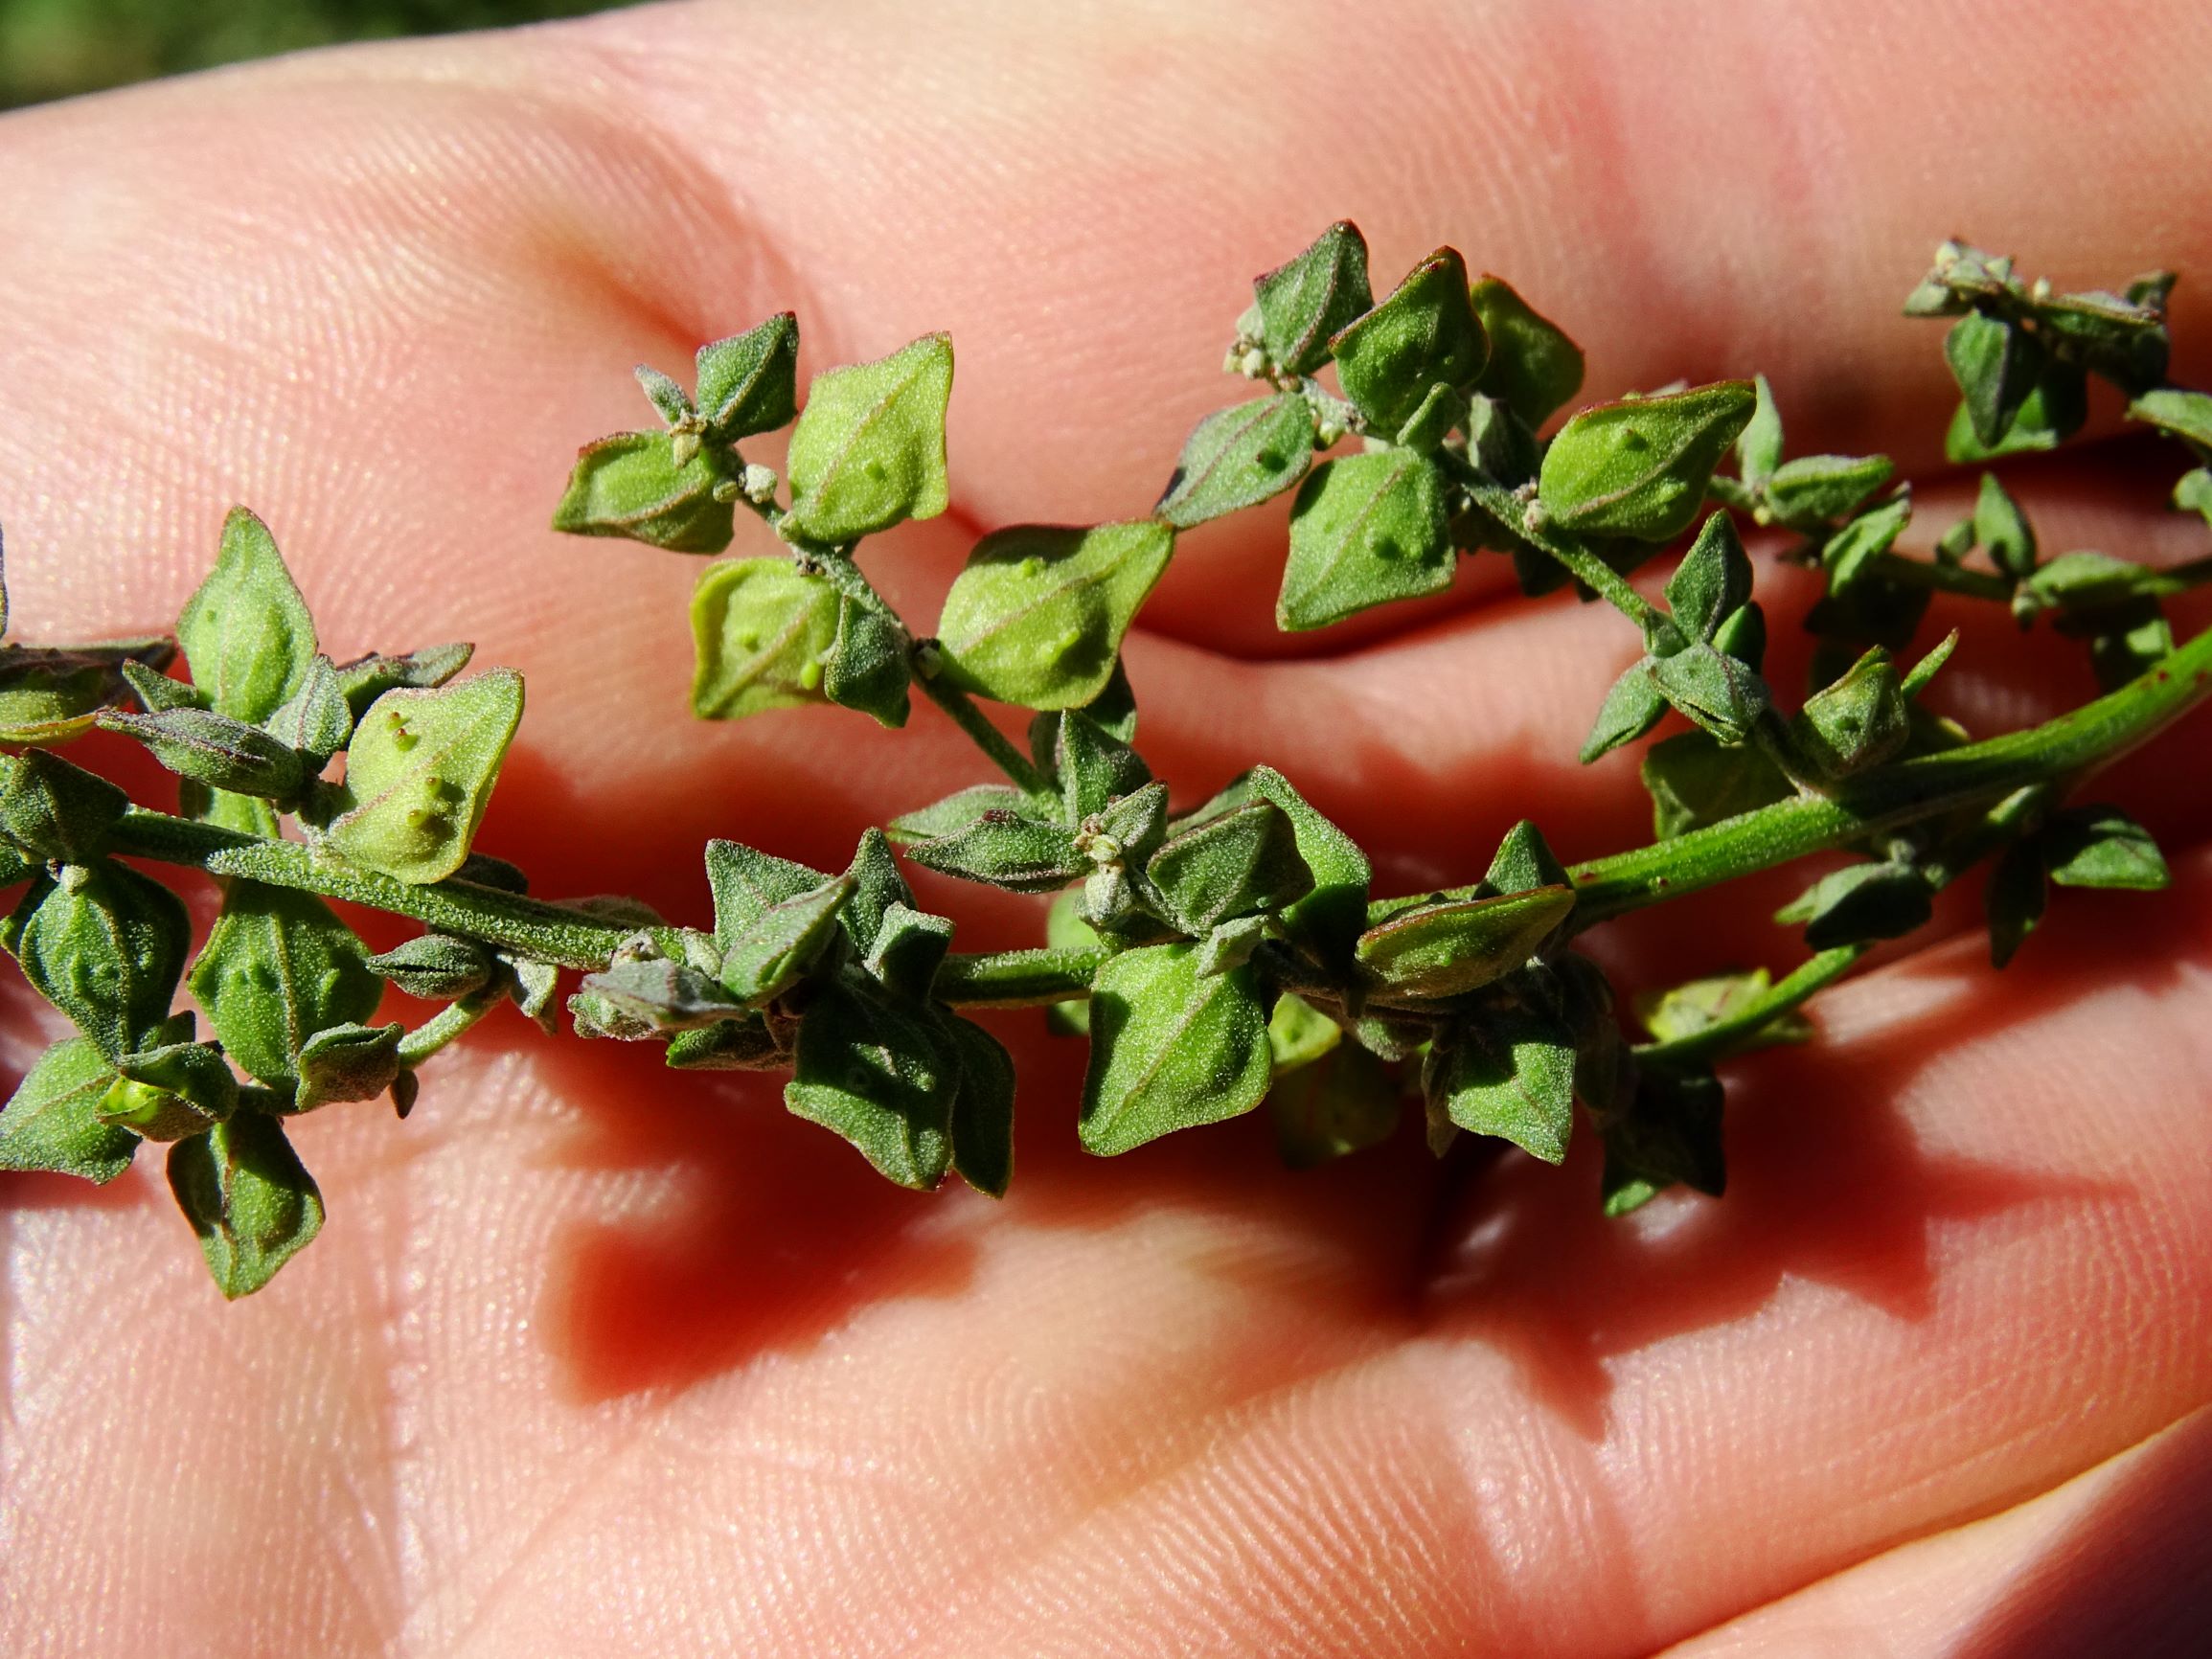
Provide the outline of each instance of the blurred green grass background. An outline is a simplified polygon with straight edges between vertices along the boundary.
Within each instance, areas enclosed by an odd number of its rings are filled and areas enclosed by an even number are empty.
[[[0,0],[0,107],[10,107],[115,86],[141,80],[318,45],[523,23],[604,10],[625,0]]]

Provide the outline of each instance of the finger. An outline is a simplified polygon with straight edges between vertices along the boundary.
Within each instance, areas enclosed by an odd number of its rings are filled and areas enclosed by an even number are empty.
[[[1847,1639],[1856,1652],[1901,1656],[1944,1651],[1989,1659],[2037,1652],[2182,1653],[2200,1637],[2204,1617],[2212,1516],[2205,1494],[2212,1470],[2212,1420],[2201,1409],[2169,1430],[2014,1510],[1905,1545],[1669,1650],[1670,1659],[1717,1659],[1831,1649]]]

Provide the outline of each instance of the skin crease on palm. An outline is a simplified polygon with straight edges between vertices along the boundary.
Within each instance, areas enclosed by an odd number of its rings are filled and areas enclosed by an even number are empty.
[[[331,1206],[323,1237],[261,1296],[224,1306],[148,1160],[111,1189],[6,1175],[0,1648],[11,1654],[1315,1655],[2174,1652],[2205,1610],[2212,1445],[2212,805],[2200,718],[2100,784],[2158,832],[2177,873],[2166,896],[2063,894],[2015,966],[1994,975],[1963,895],[1931,943],[1821,999],[1817,1042],[1733,1068],[1729,1194],[1604,1222],[1586,1146],[1563,1170],[1397,1143],[1315,1175],[1285,1174],[1254,1121],[1097,1163],[1073,1148],[1080,1049],[996,1015],[1024,1070],[1014,1195],[899,1193],[755,1079],[673,1079],[647,1049],[547,1040],[503,1017],[430,1068],[416,1116],[341,1106],[298,1126]],[[2178,377],[2212,380],[2212,121],[2203,7],[1973,6],[805,6],[654,8],[546,31],[331,53],[6,118],[0,490],[18,634],[52,639],[163,624],[198,578],[232,502],[269,519],[338,653],[465,637],[529,674],[530,713],[481,840],[555,894],[627,889],[699,920],[698,845],[718,833],[833,865],[861,828],[983,774],[934,714],[893,735],[837,710],[705,729],[684,716],[686,559],[543,528],[575,445],[648,418],[627,373],[793,306],[811,371],[948,327],[958,347],[949,513],[869,544],[864,562],[920,626],[980,530],[1143,512],[1194,418],[1238,394],[1212,373],[1247,280],[1339,216],[1363,224],[1384,279],[1443,239],[1510,278],[1588,349],[1591,396],[1765,369],[1800,451],[1881,449],[1932,475],[1950,398],[1934,330],[1894,314],[1940,237],[1962,233],[2078,285],[2177,265]],[[1532,814],[1571,858],[1648,833],[1631,761],[1577,768],[1571,754],[1634,634],[1603,608],[1506,597],[1490,557],[1448,597],[1312,638],[1270,631],[1280,510],[1192,534],[1129,652],[1153,761],[1186,798],[1266,759],[1356,831],[1398,889],[1477,873],[1511,820]],[[2173,460],[2112,444],[2011,473],[2048,545],[2173,559],[2202,552],[2203,530],[2159,510]],[[1788,875],[1639,918],[1601,941],[1624,986],[1796,953],[1763,918]],[[2088,694],[2079,649],[1966,609],[1949,709],[1994,731]],[[1034,941],[1037,905],[922,881],[974,949]],[[20,1069],[55,1029],[11,980],[3,1060]],[[1940,480],[1921,492],[1923,549],[1968,497]],[[1780,638],[1808,598],[1800,575],[1766,568]]]

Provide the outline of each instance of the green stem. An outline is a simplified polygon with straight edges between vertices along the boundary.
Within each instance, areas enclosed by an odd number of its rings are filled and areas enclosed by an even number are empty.
[[[1841,977],[1864,956],[1872,945],[1861,943],[1832,948],[1815,955],[1732,1015],[1687,1035],[1667,1042],[1640,1045],[1634,1050],[1638,1061],[1674,1069],[1690,1069],[1713,1063]]]
[[[2130,685],[2038,727],[1891,765],[1830,796],[1798,796],[1665,842],[1585,863],[1569,873],[1580,892],[1572,925],[1579,931],[1612,917],[1978,803],[1995,810],[1943,860],[1942,880],[2092,770],[2144,741],[2206,695],[2212,676],[2212,630],[2206,630]],[[341,864],[300,843],[264,838],[133,807],[111,831],[111,851],[353,901],[564,967],[596,971],[636,930],[590,920],[556,904],[456,879],[418,886]],[[946,958],[936,984],[937,996],[953,1006],[1021,1007],[1084,997],[1103,953],[1084,949],[1035,949]],[[676,930],[651,930],[671,956],[683,954]],[[1810,965],[1776,987],[1799,985]],[[1382,910],[1403,905],[1403,898],[1377,901]],[[983,716],[955,693],[974,719]]]
[[[917,674],[916,681],[925,695],[952,719],[994,764],[1024,793],[1043,799],[1056,794],[1050,783],[1003,733],[999,732],[967,693],[938,678]]]
[[[502,991],[489,989],[453,1001],[422,1025],[407,1033],[399,1045],[399,1057],[403,1067],[415,1068],[458,1038],[507,999]]]
[[[934,983],[933,996],[951,1006],[1014,1008],[1035,1006],[1087,997],[1091,981],[1107,953],[1096,948],[1041,948],[979,955],[951,954],[944,960]]]
[[[1448,450],[1440,452],[1475,503],[1494,518],[1550,557],[1638,625],[1649,641],[1660,628],[1674,625],[1666,613],[1651,602],[1576,536],[1530,523],[1525,505],[1515,492],[1499,485],[1465,460]]]
[[[213,875],[242,877],[359,904],[423,922],[428,927],[480,940],[530,958],[582,970],[604,967],[616,947],[639,930],[592,921],[558,905],[456,879],[422,885],[404,884],[385,875],[343,865],[295,842],[265,839],[146,809],[131,808],[111,831],[111,852],[198,868]]]
[[[1578,931],[1615,916],[1977,803],[1994,802],[2035,784],[2064,784],[2140,744],[2204,696],[2212,674],[2212,630],[2205,630],[2132,683],[2042,725],[1949,751],[1893,763],[1827,796],[1801,795],[1671,840],[1584,864],[1570,873],[1581,894],[1572,921]]]
[[[1871,574],[1902,585],[2005,603],[2010,603],[2016,587],[2013,578],[1885,552],[1875,559]]]
[[[1638,1059],[1677,1068],[1708,1065],[1736,1052],[1775,1019],[1790,1011],[1850,971],[1873,947],[1870,942],[1833,948],[1816,954],[1738,1012],[1711,1026],[1672,1041],[1642,1045],[1635,1050]],[[2047,784],[2016,790],[1944,847],[1937,858],[1922,864],[1921,872],[1938,891],[1984,856],[2009,841],[2049,806],[2055,790]]]

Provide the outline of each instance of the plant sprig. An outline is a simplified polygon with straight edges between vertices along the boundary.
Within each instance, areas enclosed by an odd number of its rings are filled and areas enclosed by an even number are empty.
[[[708,561],[692,601],[695,713],[722,719],[827,701],[902,726],[917,689],[970,737],[999,775],[867,830],[843,870],[818,870],[719,839],[704,850],[713,927],[676,926],[632,899],[547,900],[473,842],[523,710],[519,675],[465,670],[467,646],[333,662],[268,530],[241,509],[171,640],[1,650],[0,875],[26,888],[0,940],[79,1033],[49,1049],[0,1114],[0,1166],[115,1179],[146,1140],[168,1144],[171,1185],[226,1296],[256,1290],[321,1227],[324,1202],[284,1128],[301,1112],[381,1096],[407,1116],[425,1062],[504,1004],[582,1036],[660,1043],[673,1068],[783,1070],[788,1108],[841,1134],[890,1180],[926,1190],[952,1174],[995,1196],[1011,1180],[1015,1063],[967,1010],[1038,1006],[1091,1045],[1078,1136],[1102,1155],[1266,1105],[1288,1162],[1312,1165],[1387,1139],[1415,1100],[1438,1152],[1468,1132],[1561,1162],[1582,1114],[1605,1144],[1607,1210],[1624,1214],[1671,1185],[1722,1191],[1722,1062],[1810,1031],[1802,1005],[1884,941],[1926,925],[1935,892],[1986,865],[1992,955],[2001,966],[2040,922],[2052,886],[2157,888],[2167,873],[2151,836],[2111,806],[2068,804],[2086,779],[2201,698],[2212,676],[2212,633],[2177,647],[2160,603],[2212,576],[2212,558],[2160,571],[2080,550],[2049,557],[1996,473],[1927,559],[1898,551],[1913,508],[1887,457],[1785,456],[1783,421],[1765,378],[1664,389],[1559,415],[1582,389],[1583,352],[1506,284],[1439,248],[1378,302],[1360,233],[1342,222],[1257,283],[1226,363],[1258,391],[1199,421],[1152,509],[1099,526],[1012,525],[978,541],[926,634],[901,619],[861,569],[867,538],[945,511],[952,346],[942,334],[798,385],[799,324],[788,312],[698,352],[693,387],[638,370],[660,424],[586,445],[554,516],[557,529],[713,557],[731,547],[741,505],[763,521],[779,552]],[[1122,646],[1187,529],[1294,491],[1277,621],[1298,630],[1447,589],[1460,557],[1499,553],[1532,596],[1568,584],[1621,610],[1644,647],[1599,709],[1583,760],[1645,740],[1640,769],[1653,805],[1653,843],[1565,869],[1532,821],[1511,830],[1479,880],[1428,894],[1376,896],[1367,854],[1277,770],[1259,764],[1205,802],[1177,804],[1142,757]],[[1954,319],[1945,351],[1963,396],[1950,453],[1973,464],[2056,444],[2074,430],[2087,376],[2117,383],[2132,414],[2190,450],[2174,505],[2212,518],[2212,397],[2167,384],[2166,277],[2117,293],[2058,294],[1973,249],[1948,243],[1906,310]],[[1803,964],[1689,981],[1625,1009],[1577,937],[1612,917],[1823,852],[1853,854],[1778,914],[1805,930]],[[1977,740],[1923,704],[1957,636],[1905,660],[1933,592],[1995,602],[2088,642],[2107,694],[2038,727]],[[1788,557],[1823,574],[1813,684],[1791,700],[1764,677],[1767,624],[1736,519],[1798,538]],[[1039,947],[968,956],[906,884],[899,855],[919,868],[1052,900]],[[180,779],[178,812],[154,811],[53,750],[94,724],[134,739]],[[147,861],[214,876],[223,904],[203,941]],[[374,954],[327,900],[415,920],[422,931]],[[1627,579],[1685,536],[1689,545],[1654,601]],[[739,447],[789,425],[787,478]],[[1006,737],[984,703],[1029,711],[1026,745]],[[391,988],[434,1012],[384,1020]]]

